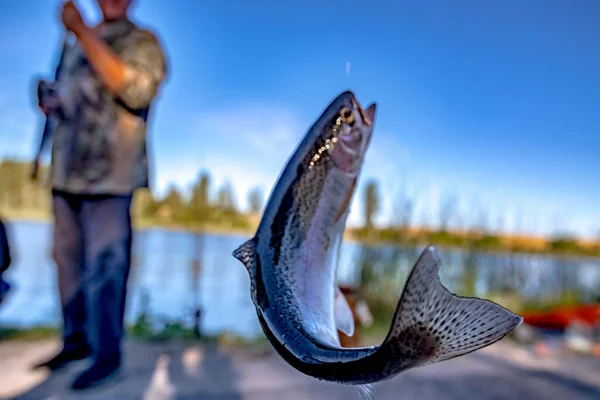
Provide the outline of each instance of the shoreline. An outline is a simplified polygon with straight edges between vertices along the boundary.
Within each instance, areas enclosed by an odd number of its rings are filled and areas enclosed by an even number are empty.
[[[194,234],[205,234],[229,237],[240,236],[246,236],[251,237],[255,232],[258,224],[251,224],[248,229],[228,227],[223,224],[164,224],[145,219],[139,220],[133,219],[133,229],[142,232],[153,230],[160,230],[168,232],[182,232]],[[517,247],[506,245],[489,247],[483,246],[471,249],[476,252],[491,254],[531,255],[554,257],[559,257],[563,259],[585,259],[596,260],[600,259],[600,253],[590,254],[594,250],[574,250],[563,251],[550,249],[524,245]],[[373,247],[400,246],[426,246],[431,244],[441,249],[469,251],[468,246],[455,244],[441,243],[430,243],[429,240],[412,236],[412,240],[401,241],[377,238],[378,234],[386,229],[379,229],[375,235],[375,239],[365,239],[359,238],[356,232],[362,228],[356,227],[347,227],[343,235],[343,240],[349,243],[358,244]],[[21,212],[0,212],[4,220],[9,222],[34,223],[52,223],[52,217],[41,213]],[[491,235],[495,238],[518,242],[519,235]],[[549,238],[540,237],[531,237],[530,240],[551,242]],[[422,231],[431,234],[441,233],[435,231]],[[466,235],[454,235],[464,239]],[[585,246],[591,246],[590,242],[586,242]]]
[[[428,245],[432,245],[439,249],[462,251],[464,252],[471,251],[475,253],[483,253],[493,255],[510,255],[535,256],[566,259],[570,259],[600,260],[600,254],[596,255],[592,255],[584,253],[555,251],[544,249],[534,249],[536,248],[526,249],[521,248],[517,249],[508,247],[490,248],[482,247],[471,249],[466,246],[440,243],[436,243],[425,240],[413,242],[401,242],[390,240],[381,239],[377,240],[365,240],[357,239],[352,233],[346,240],[346,233],[343,239],[349,242],[356,243],[371,247],[407,246],[410,247],[423,247]]]
[[[167,331],[145,332],[138,330],[135,324],[128,324],[126,327],[126,337],[130,340],[152,343],[177,340],[190,340],[205,343],[227,343],[245,346],[252,346],[263,343],[261,334],[254,337],[247,337],[225,330],[216,334],[202,334],[198,336],[195,335],[193,328],[186,328],[178,327],[174,330]],[[27,342],[51,339],[57,339],[61,337],[60,326],[48,325],[35,325],[28,327],[0,327],[0,342],[16,341]]]

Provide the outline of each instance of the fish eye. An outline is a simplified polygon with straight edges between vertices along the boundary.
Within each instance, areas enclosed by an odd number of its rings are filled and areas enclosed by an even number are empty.
[[[343,107],[340,112],[340,115],[345,122],[349,124],[353,124],[354,122],[354,114],[351,109],[350,109],[347,107]]]

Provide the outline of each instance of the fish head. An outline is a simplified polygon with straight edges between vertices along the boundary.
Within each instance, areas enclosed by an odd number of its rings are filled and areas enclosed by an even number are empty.
[[[338,210],[334,220],[336,224],[347,211],[356,187],[357,180],[372,136],[377,106],[373,103],[363,109],[352,91],[345,91],[336,97],[323,112],[310,129],[305,141],[309,151],[304,158],[304,166],[309,172],[308,176],[314,181],[324,181],[326,176],[333,175],[346,182],[342,185],[348,185],[348,189],[341,203],[330,198],[331,204],[337,204]],[[324,193],[328,191],[328,185],[311,185],[312,189],[321,188],[317,190],[318,196],[332,196]],[[344,221],[338,228],[343,230]],[[338,193],[339,188],[333,190]],[[309,174],[312,168],[313,173]]]
[[[376,111],[376,104],[374,103],[363,109],[353,93],[349,91],[345,91],[336,97],[321,115],[317,122],[313,125],[312,136],[315,144],[311,147],[315,150],[309,161],[309,168],[315,167],[326,156],[330,161],[331,166],[340,170],[352,178],[357,176],[362,165],[372,134]]]

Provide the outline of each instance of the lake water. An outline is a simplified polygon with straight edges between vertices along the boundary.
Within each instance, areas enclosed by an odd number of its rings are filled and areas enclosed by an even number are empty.
[[[133,323],[144,309],[144,298],[148,299],[149,312],[153,319],[179,321],[191,325],[195,308],[200,304],[202,311],[202,329],[207,334],[215,334],[226,331],[250,338],[261,332],[249,295],[249,280],[246,270],[230,253],[248,237],[238,236],[200,235],[191,233],[153,229],[136,233],[134,240],[134,263],[130,277],[126,318],[129,323]],[[473,281],[470,287],[474,294],[484,298],[488,292],[510,289],[529,299],[548,298],[575,291],[580,301],[592,301],[600,292],[600,261],[596,259],[566,259],[558,257],[499,254],[469,254],[463,251],[448,251],[440,249],[442,261],[441,278],[448,288],[461,294],[465,294],[465,282]],[[12,222],[9,227],[13,245],[14,263],[5,277],[13,286],[12,292],[0,309],[0,325],[18,327],[57,325],[61,321],[56,279],[56,268],[51,257],[51,225],[46,223]],[[345,242],[342,246],[338,278],[343,283],[380,282],[393,300],[397,301],[407,275],[422,249],[392,246],[371,247]],[[199,260],[201,267],[199,275],[194,273],[193,260]]]

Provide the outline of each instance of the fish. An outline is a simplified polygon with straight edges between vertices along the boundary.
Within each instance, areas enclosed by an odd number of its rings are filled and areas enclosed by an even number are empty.
[[[57,119],[54,115],[45,116],[45,122],[36,154],[31,166],[30,177],[32,181],[36,181],[38,177],[39,167],[39,163],[47,142],[49,141],[53,133],[53,131],[57,123]],[[54,75],[55,83],[53,86],[55,87],[59,81],[64,62],[65,56],[69,48],[69,40],[66,34],[62,36],[61,45],[61,50],[58,63],[57,64]],[[38,100],[40,97],[40,86],[41,81],[38,80]]]
[[[426,246],[409,274],[387,335],[380,345],[344,349],[340,344],[337,329],[350,336],[355,332],[352,313],[336,282],[336,271],[342,237],[354,192],[373,131],[377,107],[376,102],[363,109],[352,91],[346,90],[332,100],[310,127],[287,161],[271,191],[255,234],[233,251],[232,255],[244,265],[250,277],[250,294],[261,328],[273,348],[287,363],[300,372],[319,380],[355,386],[360,399],[371,400],[375,398],[374,384],[392,378],[405,371],[465,355],[499,341],[521,324],[522,318],[496,303],[484,299],[460,297],[447,290],[439,278],[440,259],[434,246]]]

